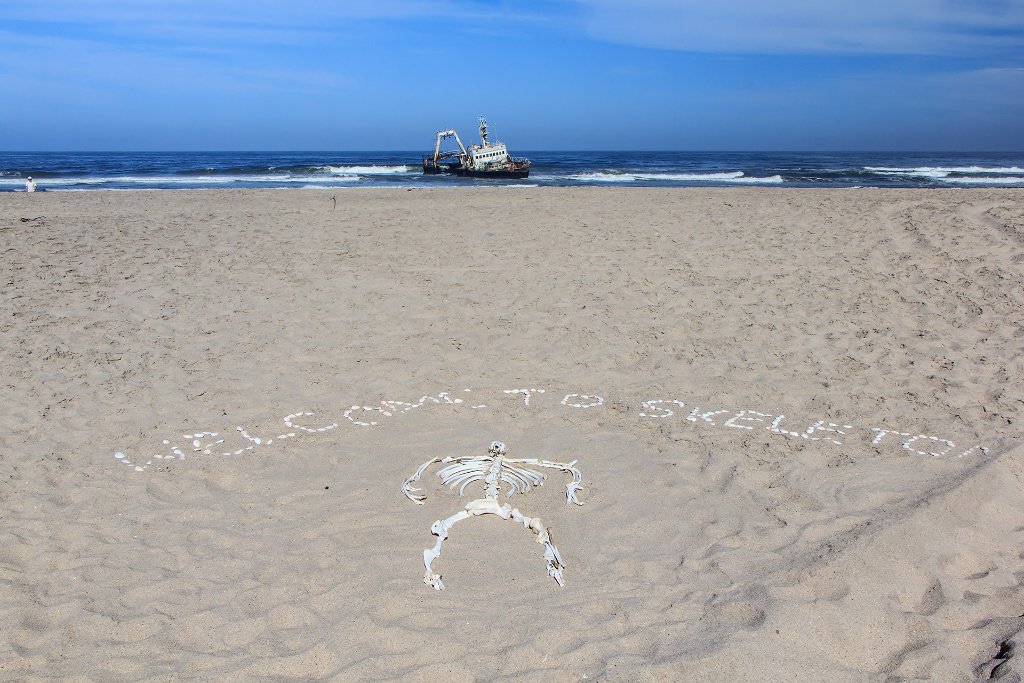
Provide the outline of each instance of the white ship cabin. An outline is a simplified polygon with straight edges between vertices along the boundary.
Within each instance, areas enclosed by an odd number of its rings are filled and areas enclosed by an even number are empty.
[[[472,145],[469,150],[470,162],[471,167],[476,168],[484,167],[498,164],[503,165],[509,162],[509,156],[505,144],[498,143],[493,145]]]

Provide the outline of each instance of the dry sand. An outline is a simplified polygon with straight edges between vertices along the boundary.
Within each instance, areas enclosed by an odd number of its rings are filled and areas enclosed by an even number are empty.
[[[1024,463],[1020,425],[1024,375],[1024,190],[494,189],[0,194],[0,374],[0,679],[409,680],[929,680],[1021,679],[1024,617]],[[585,506],[567,506],[562,475],[511,503],[548,524],[566,565],[564,589],[546,575],[541,549],[527,530],[489,515],[459,523],[435,564],[448,588],[438,593],[422,584],[421,550],[433,544],[429,525],[467,503],[427,473],[422,507],[402,496],[401,481],[432,456],[483,454],[493,439],[506,441],[511,456],[580,461]]]

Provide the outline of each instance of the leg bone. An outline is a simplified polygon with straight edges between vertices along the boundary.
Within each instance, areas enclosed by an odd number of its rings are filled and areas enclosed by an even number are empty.
[[[509,504],[500,505],[493,499],[478,499],[467,504],[465,509],[443,520],[434,521],[430,532],[438,537],[433,548],[424,549],[423,554],[425,568],[424,583],[439,591],[445,588],[440,575],[432,573],[431,565],[434,559],[440,556],[442,543],[448,538],[448,532],[454,524],[469,517],[487,514],[493,514],[504,519],[512,519],[537,534],[537,542],[543,544],[548,573],[560,586],[564,586],[562,572],[564,565],[557,549],[551,541],[549,532],[539,518],[531,518],[521,514],[518,509],[512,509]]]
[[[509,504],[501,505],[490,499],[477,499],[468,503],[464,509],[446,519],[435,521],[431,527],[431,533],[438,537],[433,548],[425,549],[423,553],[425,568],[424,582],[437,590],[443,590],[444,586],[440,574],[434,574],[431,570],[431,563],[440,555],[442,543],[448,536],[449,529],[456,523],[471,516],[476,516],[484,514],[494,514],[504,519],[510,519],[511,509]]]
[[[521,514],[518,509],[512,509],[511,518],[515,521],[522,523],[525,528],[533,530],[537,535],[537,542],[543,544],[545,549],[545,558],[547,562],[548,573],[560,586],[564,586],[562,572],[564,565],[557,549],[551,541],[549,532],[539,518],[531,518]]]
[[[463,510],[445,519],[435,521],[431,527],[431,533],[438,537],[434,547],[423,550],[423,557],[425,568],[424,583],[431,586],[436,590],[443,590],[444,586],[440,575],[431,573],[431,562],[440,555],[442,542],[448,537],[448,530],[457,522],[470,517],[470,513]]]

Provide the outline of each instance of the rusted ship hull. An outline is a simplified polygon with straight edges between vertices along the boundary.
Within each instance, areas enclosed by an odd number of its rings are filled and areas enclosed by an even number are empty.
[[[453,175],[463,177],[511,179],[523,179],[529,177],[530,163],[513,163],[501,168],[473,169],[467,168],[461,164],[454,164],[434,163],[430,157],[423,159],[423,173],[430,175]]]

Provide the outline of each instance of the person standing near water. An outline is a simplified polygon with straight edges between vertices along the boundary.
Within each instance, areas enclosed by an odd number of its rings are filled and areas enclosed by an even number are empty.
[[[36,188],[35,182],[30,175],[25,182],[25,192],[35,192]]]

